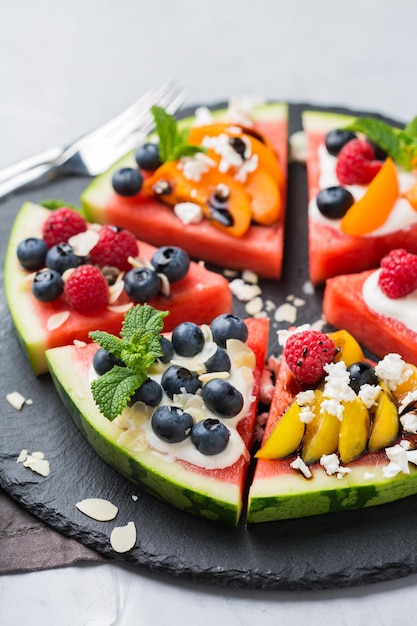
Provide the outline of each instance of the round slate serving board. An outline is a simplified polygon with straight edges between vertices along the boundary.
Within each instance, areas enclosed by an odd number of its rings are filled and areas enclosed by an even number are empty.
[[[0,404],[1,426],[0,449],[0,484],[16,501],[55,529],[82,542],[108,557],[176,576],[218,585],[276,590],[317,589],[352,586],[403,577],[417,571],[417,497],[411,497],[398,502],[373,508],[337,514],[247,526],[242,522],[238,528],[226,528],[181,512],[155,499],[124,479],[102,461],[87,444],[70,419],[56,394],[49,375],[35,378],[19,345],[5,301],[1,275],[0,290]],[[299,309],[297,323],[314,322],[321,316],[321,290],[307,297],[302,288],[308,278],[306,213],[307,193],[304,166],[291,163],[289,174],[289,188],[284,271],[282,283],[262,282],[263,294],[279,305],[290,294],[307,299],[307,304]],[[88,179],[65,179],[28,191],[23,191],[0,203],[0,246],[2,267],[9,232],[15,216],[23,201],[59,198],[76,205]],[[77,511],[76,502],[89,497],[104,497],[120,507],[117,519],[112,522],[96,522]],[[138,529],[135,549],[123,555],[115,554],[108,540],[114,526],[127,524],[132,519]],[[50,462],[51,474],[46,479],[15,462],[23,447],[30,452],[42,451]],[[17,412],[6,402],[5,395],[15,389],[34,402]],[[290,134],[301,129],[301,110],[320,106],[290,105]],[[277,353],[276,324],[272,325],[270,352]],[[241,303],[236,302],[236,313],[244,314]]]

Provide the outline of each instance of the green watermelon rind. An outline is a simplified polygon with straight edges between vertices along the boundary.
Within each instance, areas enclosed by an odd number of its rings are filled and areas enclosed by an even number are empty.
[[[134,155],[134,151],[131,151],[116,162],[105,172],[94,179],[83,192],[80,197],[81,203],[83,210],[88,216],[89,221],[95,221],[100,223],[103,203],[113,192],[112,183],[112,176],[114,172],[123,167],[137,167]],[[288,116],[288,106],[286,103],[279,102],[275,103],[268,103],[256,106],[252,109],[252,116],[254,120],[287,120]],[[226,119],[227,109],[212,110],[212,116],[217,122]],[[186,128],[190,126],[195,118],[191,116],[178,121],[180,128]]]
[[[48,349],[46,355],[51,375],[59,396],[74,422],[95,452],[109,465],[123,476],[152,495],[186,512],[229,526],[237,526],[242,510],[242,496],[238,485],[220,480],[213,475],[191,471],[184,465],[178,462],[169,462],[148,450],[137,452],[132,451],[117,442],[122,431],[102,415],[95,404],[89,389],[89,384],[81,368],[77,368],[76,357],[77,351],[84,348],[72,346]]]
[[[342,128],[352,123],[357,117],[340,113],[336,113],[316,111],[302,111],[302,123],[304,131],[308,133],[325,133],[338,128]]]
[[[381,452],[381,464],[367,463],[364,456],[350,473],[340,478],[335,475],[328,476],[323,468],[312,469],[313,477],[308,479],[288,467],[287,471],[267,477],[263,477],[252,484],[249,492],[247,522],[252,523],[266,522],[326,514],[375,506],[392,502],[417,494],[417,467],[409,463],[410,474],[399,473],[391,479],[383,476],[383,466],[389,463]]]
[[[18,213],[12,228],[6,251],[4,267],[4,285],[6,299],[19,341],[35,373],[45,371],[46,362],[44,351],[46,346],[44,330],[37,316],[29,311],[30,302],[25,291],[16,288],[21,282],[21,271],[16,260],[16,249],[22,238],[22,232],[26,238],[32,235],[39,236],[39,232],[44,220],[45,209],[31,202],[25,202]]]

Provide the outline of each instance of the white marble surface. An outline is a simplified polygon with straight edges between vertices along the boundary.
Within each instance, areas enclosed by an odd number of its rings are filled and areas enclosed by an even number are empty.
[[[116,3],[109,0],[23,0],[16,2],[1,0],[0,13],[0,167],[48,147],[67,142],[112,116],[145,91],[175,76],[188,93],[190,103],[213,102],[235,95],[257,95],[296,102],[342,105],[378,111],[406,121],[417,113],[415,26],[417,22],[416,0],[352,0],[347,4],[330,0],[211,0],[205,4],[192,0],[120,0]],[[0,623],[9,626],[30,622],[50,626],[110,626],[190,624],[268,625],[272,623],[318,626],[328,623],[346,626],[407,626],[414,623],[417,576],[358,589],[295,593],[250,592],[199,586],[116,565],[88,566],[1,577],[0,582]]]

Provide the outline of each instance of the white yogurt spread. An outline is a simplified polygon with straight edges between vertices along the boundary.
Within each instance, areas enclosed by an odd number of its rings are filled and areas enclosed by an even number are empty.
[[[406,199],[399,197],[388,217],[384,224],[379,228],[363,236],[375,236],[384,235],[399,230],[406,230],[417,223],[417,213]],[[334,186],[341,186],[336,175],[336,166],[337,158],[329,153],[323,143],[318,150],[320,176],[319,179],[319,188],[323,189]],[[316,200],[314,197],[309,204],[309,217],[315,221],[323,223],[332,228],[341,232],[341,220],[330,219],[323,215],[318,209]],[[396,166],[400,193],[406,192],[417,181],[417,176],[413,173],[405,170]],[[345,185],[344,187],[350,191],[357,202],[366,192],[368,185]]]
[[[411,330],[417,333],[417,290],[415,290],[403,298],[390,298],[383,293],[378,284],[380,270],[375,270],[366,280],[363,285],[362,292],[363,299],[368,307],[373,311],[378,314],[398,320]]]
[[[214,378],[224,378],[241,392],[244,400],[242,409],[236,416],[223,419],[213,412],[204,404],[201,394],[177,394],[171,400],[164,390],[160,405],[180,406],[193,417],[194,422],[209,418],[219,419],[227,426],[230,436],[227,447],[223,452],[213,455],[205,455],[198,451],[189,437],[178,443],[168,443],[159,438],[152,429],[151,420],[153,409],[140,402],[135,403],[132,407],[128,407],[112,422],[123,430],[119,438],[120,444],[134,451],[141,451],[148,449],[168,462],[182,460],[207,469],[219,469],[232,466],[242,455],[248,459],[249,453],[237,430],[238,424],[246,415],[253,400],[252,394],[254,381],[253,370],[250,364],[254,364],[255,358],[251,349],[241,341],[233,339],[227,341],[227,348],[231,362],[231,373],[221,373],[205,374],[204,362],[214,353],[217,347],[211,338],[209,326],[203,328],[206,338],[206,343],[202,353],[191,358],[175,355],[169,364],[165,365],[160,362],[149,371],[149,377],[160,383],[164,370],[174,363],[181,365],[202,375],[202,381],[207,376]],[[98,376],[91,367],[89,378],[90,382]]]

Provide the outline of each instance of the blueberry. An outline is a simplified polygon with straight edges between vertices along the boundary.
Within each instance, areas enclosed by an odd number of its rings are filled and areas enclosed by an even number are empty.
[[[215,353],[205,362],[206,370],[208,372],[216,372],[225,371],[229,372],[231,368],[231,363],[230,358],[227,352],[224,348],[218,347]]]
[[[199,353],[203,349],[205,342],[204,334],[199,326],[192,322],[183,322],[176,326],[173,331],[171,339],[175,352],[179,355],[187,357],[192,357]]]
[[[85,258],[75,254],[72,246],[68,243],[62,242],[49,249],[46,255],[45,263],[47,267],[56,271],[62,274],[68,269],[78,267],[85,263]]]
[[[243,408],[244,400],[241,392],[227,381],[218,377],[207,382],[203,388],[202,392],[202,396],[206,406],[220,417],[227,418],[233,417],[239,413]]]
[[[371,139],[367,138],[367,142],[371,145],[374,151],[375,157],[375,159],[381,161],[385,161],[386,157],[388,156],[386,151],[378,145],[370,140]]]
[[[161,282],[159,277],[155,271],[146,267],[140,267],[138,268],[134,268],[126,273],[124,277],[124,288],[129,297],[136,303],[143,303],[148,301],[155,297],[160,292]]]
[[[348,130],[340,129],[336,129],[329,132],[326,136],[325,141],[325,145],[329,153],[334,156],[338,155],[343,146],[351,140],[356,138],[356,134]]]
[[[177,443],[186,439],[190,433],[194,423],[192,417],[188,413],[184,412],[181,408],[167,405],[162,405],[155,410],[151,419],[151,425],[156,435],[161,439],[169,443]]]
[[[209,418],[200,421],[193,426],[191,433],[191,440],[199,452],[207,456],[219,454],[226,449],[230,436],[230,432],[226,426],[216,418]]]
[[[334,186],[322,190],[318,193],[316,201],[318,209],[322,214],[330,219],[340,219],[345,215],[348,210],[354,203],[354,197],[348,189],[340,186]]]
[[[174,349],[171,341],[165,337],[161,335],[160,342],[163,355],[160,357],[160,361],[165,364],[168,364],[171,360],[174,354]]]
[[[194,394],[201,388],[201,383],[196,373],[191,371],[184,367],[176,365],[170,365],[164,373],[161,380],[162,386],[170,398],[172,399],[175,394],[180,394],[183,390],[187,393]]]
[[[376,373],[374,368],[369,364],[365,362],[356,362],[351,365],[348,369],[350,376],[350,381],[349,383],[356,393],[358,393],[362,385],[367,384],[374,386],[378,385],[379,381]]]
[[[37,272],[33,280],[32,289],[33,294],[40,302],[50,302],[57,299],[62,295],[64,288],[64,283],[61,274],[55,270],[45,269]]]
[[[171,283],[178,281],[185,277],[188,272],[190,264],[190,259],[186,251],[181,248],[173,246],[165,246],[159,248],[154,254],[151,260],[151,262],[157,272],[165,275]]]
[[[33,237],[29,237],[20,242],[17,248],[17,256],[19,261],[24,268],[30,271],[35,271],[44,267],[46,254],[48,250],[47,245],[43,239]]]
[[[210,326],[213,338],[214,341],[221,347],[225,348],[227,339],[233,338],[245,342],[248,335],[247,327],[242,319],[232,314],[222,314],[213,320]]]
[[[148,378],[135,392],[130,401],[130,404],[140,401],[149,406],[154,407],[158,405],[162,401],[163,391],[161,385],[153,379]]]
[[[126,197],[130,197],[136,195],[141,190],[143,183],[143,177],[139,170],[135,168],[125,167],[115,171],[112,178],[112,185],[115,192],[120,195]]]
[[[137,148],[135,152],[135,159],[138,167],[146,171],[155,171],[161,164],[159,152],[159,146],[155,143],[145,143]]]
[[[100,376],[111,370],[115,365],[124,366],[124,363],[118,359],[110,352],[101,347],[95,352],[93,359],[93,367],[96,373]]]

